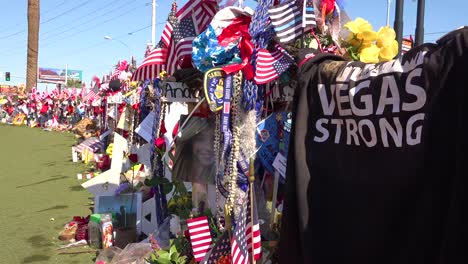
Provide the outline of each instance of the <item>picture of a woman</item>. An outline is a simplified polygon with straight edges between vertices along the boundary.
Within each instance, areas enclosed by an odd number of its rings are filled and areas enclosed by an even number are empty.
[[[172,175],[173,179],[181,180],[187,182],[209,184],[214,184],[215,170],[215,161],[213,148],[214,132],[214,125],[211,119],[196,117],[191,117],[181,132],[181,136],[176,140],[174,164]]]

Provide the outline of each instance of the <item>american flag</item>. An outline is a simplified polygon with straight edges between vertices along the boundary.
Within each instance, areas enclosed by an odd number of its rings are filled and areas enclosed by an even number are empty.
[[[275,31],[278,38],[281,43],[286,43],[290,42],[294,40],[302,34],[302,17],[300,9],[297,5],[296,0],[294,0],[286,3],[269,8],[270,19],[273,25]]]
[[[214,264],[218,263],[219,259],[223,257],[231,258],[230,251],[230,241],[229,237],[228,232],[224,232],[218,239],[213,247],[208,253],[205,257],[200,263],[201,264]]]
[[[246,228],[246,206],[243,206],[240,212],[237,224],[233,233],[231,241],[231,248],[232,264],[245,264],[249,263],[249,257],[247,249]]]
[[[293,62],[293,60],[287,52],[282,48],[278,45],[275,45],[276,50],[272,51],[269,51],[265,49],[259,49],[257,54],[256,69],[256,75],[254,79],[257,84],[264,84],[272,81],[276,79],[284,72],[288,69]]]
[[[149,79],[151,80],[157,78],[158,74],[165,69],[165,64],[167,57],[168,51],[162,39],[155,48],[148,54],[132,76],[132,81],[141,81]],[[167,21],[166,28],[169,23]]]
[[[208,218],[205,216],[187,220],[188,229],[194,257],[196,261],[201,261],[205,256],[208,251],[209,251],[212,240],[210,231],[208,223]]]
[[[83,101],[92,101],[100,98],[99,94],[98,96],[99,91],[99,87],[98,86],[94,86],[94,88],[89,90],[89,92],[84,96]]]
[[[192,48],[192,42],[195,37],[206,28],[211,21],[212,17],[216,14],[218,7],[216,0],[196,0],[187,2],[175,15],[176,21],[168,20],[164,29],[159,44],[148,55],[132,76],[132,81],[142,81],[148,79],[155,79],[163,69],[169,74],[173,74],[176,70],[181,59],[186,56],[191,56]]]
[[[100,150],[104,147],[104,144],[100,141],[98,137],[92,137],[88,139],[87,139],[81,143],[77,146],[75,148],[76,151],[81,153],[86,149],[94,153]]]
[[[315,12],[312,0],[304,0],[303,8],[302,27],[306,27],[308,25],[312,25],[314,28],[316,25],[316,19]]]
[[[262,255],[261,246],[261,238],[260,227],[258,219],[258,214],[256,206],[255,192],[253,192],[253,204],[251,205],[250,196],[250,190],[249,192],[247,204],[246,223],[246,230],[247,246],[249,253],[254,255],[254,259],[256,260],[260,259]],[[251,213],[251,206],[253,206],[253,218],[252,220]]]

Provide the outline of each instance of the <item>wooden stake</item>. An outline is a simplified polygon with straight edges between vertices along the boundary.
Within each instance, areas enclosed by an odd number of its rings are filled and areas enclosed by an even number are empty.
[[[251,206],[250,207],[251,223],[252,222],[251,226],[253,227],[254,226],[253,221],[254,223],[254,189],[255,173],[254,162],[254,158],[250,158],[249,178],[249,184],[250,200],[247,202],[250,202]],[[253,247],[253,240],[252,242],[252,251],[250,255],[251,255],[251,263],[254,264],[256,263],[254,256]],[[252,234],[253,236],[253,232],[252,230]]]

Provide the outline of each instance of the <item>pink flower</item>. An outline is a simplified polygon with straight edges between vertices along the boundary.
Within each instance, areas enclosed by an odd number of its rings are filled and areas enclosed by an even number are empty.
[[[157,149],[161,151],[165,151],[166,147],[166,143],[164,137],[160,137],[155,140],[155,145]]]

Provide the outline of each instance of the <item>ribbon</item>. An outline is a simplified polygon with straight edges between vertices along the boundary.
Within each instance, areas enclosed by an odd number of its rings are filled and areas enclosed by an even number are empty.
[[[221,127],[223,135],[224,135],[223,150],[221,157],[222,161],[226,155],[228,151],[228,148],[231,142],[232,138],[232,134],[230,128],[230,116],[231,102],[232,92],[233,76],[234,75],[230,74],[227,76],[226,75],[223,100],[223,109],[221,123]]]
[[[248,32],[250,21],[251,23],[251,17],[247,16],[241,16],[234,19],[232,23],[224,29],[221,33],[217,38],[220,45],[225,46],[236,41],[236,40],[240,39],[238,46],[241,56],[242,64],[233,64],[223,67],[223,70],[228,74],[236,72],[243,69],[246,79],[251,80],[254,76],[254,71],[252,66],[249,62],[254,50],[254,46],[251,41],[251,37],[249,31]]]

